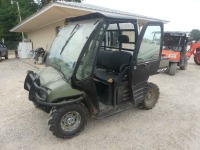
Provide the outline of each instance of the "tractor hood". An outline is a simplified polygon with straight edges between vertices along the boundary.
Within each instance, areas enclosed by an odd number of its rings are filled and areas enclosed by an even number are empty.
[[[73,97],[84,94],[80,91],[72,88],[71,86],[71,82],[70,81],[66,81],[62,74],[58,71],[51,67],[45,67],[37,72],[38,77],[39,75],[40,81],[41,86],[47,89],[49,95],[47,101],[49,102],[53,102],[59,99],[61,99],[69,97]]]

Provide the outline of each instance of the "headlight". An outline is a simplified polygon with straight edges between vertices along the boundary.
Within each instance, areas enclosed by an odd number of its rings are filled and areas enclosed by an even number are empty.
[[[47,97],[44,91],[42,90],[39,91],[39,96],[42,98],[46,99]]]
[[[176,58],[176,55],[174,54],[170,54],[169,53],[168,58]]]
[[[47,91],[47,96],[45,92],[46,91],[40,90],[39,91],[38,95],[42,98],[47,99],[48,95],[51,93],[51,89],[47,88],[44,89]]]

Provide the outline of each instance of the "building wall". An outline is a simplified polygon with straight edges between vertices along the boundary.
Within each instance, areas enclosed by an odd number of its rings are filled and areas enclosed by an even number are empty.
[[[50,47],[57,33],[56,32],[56,27],[63,27],[64,25],[64,20],[57,22],[52,24],[39,29],[37,29],[27,33],[28,37],[28,39],[30,39],[32,41],[33,45],[33,50],[34,50],[39,47],[43,47],[45,50],[49,50]]]

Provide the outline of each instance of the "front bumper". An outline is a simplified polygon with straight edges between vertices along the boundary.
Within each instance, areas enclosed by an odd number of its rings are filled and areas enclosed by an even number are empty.
[[[83,100],[83,97],[80,96],[80,97],[73,99],[68,99],[67,101],[63,101],[54,103],[46,101],[48,100],[48,94],[47,89],[46,89],[40,85],[40,80],[38,75],[32,71],[28,71],[28,73],[25,79],[24,85],[24,89],[28,91],[29,91],[29,100],[41,105],[51,107],[55,106],[59,106],[71,103],[77,102]]]
[[[28,71],[28,73],[25,79],[24,85],[24,89],[28,91],[29,91],[29,100],[36,102],[39,101],[47,101],[48,95],[48,93],[46,89],[40,86],[40,80],[38,76],[32,71]],[[43,96],[42,97],[40,96],[42,92]]]

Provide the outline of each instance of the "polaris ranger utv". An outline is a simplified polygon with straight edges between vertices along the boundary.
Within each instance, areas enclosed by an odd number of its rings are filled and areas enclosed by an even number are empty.
[[[59,33],[52,44],[46,59],[46,67],[35,73],[32,71],[28,71],[24,85],[25,90],[29,91],[29,98],[37,107],[50,113],[50,118],[48,122],[49,128],[57,138],[69,138],[74,136],[83,130],[89,116],[99,119],[104,118],[131,108],[135,106],[146,109],[150,109],[154,107],[158,100],[159,96],[159,88],[154,84],[148,82],[149,76],[156,74],[160,64],[163,32],[163,23],[159,22],[147,22],[138,36],[138,27],[137,20],[131,17],[113,16],[106,14],[95,13],[87,15],[67,19],[67,24]],[[152,40],[154,31],[160,32],[159,42],[155,44]]]

